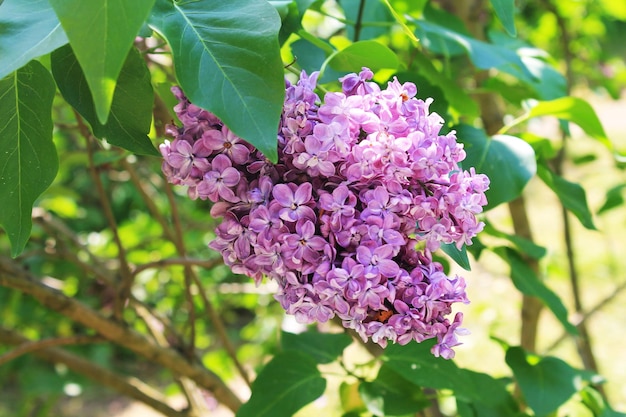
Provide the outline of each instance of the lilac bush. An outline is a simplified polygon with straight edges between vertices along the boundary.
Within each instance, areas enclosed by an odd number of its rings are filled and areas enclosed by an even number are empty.
[[[485,204],[489,178],[458,166],[466,155],[454,132],[440,135],[443,119],[428,109],[432,99],[416,99],[417,86],[393,79],[384,90],[371,80],[374,74],[365,67],[361,73],[341,77],[342,92],[326,92],[323,102],[315,92],[318,73],[308,75],[303,71],[295,86],[287,82],[285,102],[278,132],[278,163],[274,164],[222,124],[214,115],[190,103],[178,87],[173,90],[180,103],[174,108],[183,127],[168,126],[168,132],[174,139],[161,145],[163,171],[171,183],[188,187],[188,197],[212,200],[211,215],[224,218],[209,246],[223,254],[224,261],[234,272],[251,276],[258,284],[265,276],[278,282],[279,290],[275,297],[287,312],[303,323],[325,322],[337,316],[346,328],[354,329],[364,341],[370,339],[385,348],[389,340],[400,344],[437,338],[432,354],[452,359],[463,314],[457,313],[451,321],[452,303],[468,303],[463,277],[447,277],[440,263],[433,261],[432,254],[443,244],[468,245],[484,225],[475,218]]]

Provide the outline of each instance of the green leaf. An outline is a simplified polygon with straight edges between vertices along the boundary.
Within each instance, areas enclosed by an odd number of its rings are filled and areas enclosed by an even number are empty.
[[[386,34],[389,28],[383,25],[394,21],[393,17],[389,11],[388,7],[382,2],[378,1],[365,1],[361,16],[362,25],[360,33],[359,40],[364,40],[373,39]],[[352,22],[356,22],[360,6],[360,0],[340,0],[339,2],[345,14],[346,19]],[[355,31],[354,23],[346,26],[346,36],[350,39],[354,39]],[[377,26],[368,25],[369,22],[376,22]]]
[[[490,409],[501,417],[517,415],[515,402],[508,392],[504,383],[495,379],[488,375],[457,367],[453,361],[433,357],[430,351],[433,341],[418,343],[413,343],[403,346],[395,344],[388,347],[385,351],[383,358],[385,365],[415,385],[437,389],[448,389],[453,391],[455,396],[464,401],[479,403],[483,406]]]
[[[488,202],[488,209],[512,200],[519,196],[530,179],[535,175],[537,167],[533,148],[526,142],[514,136],[502,135],[496,135],[492,137],[488,137],[483,130],[466,125],[461,125],[456,128],[458,141],[465,145],[467,156],[463,163],[464,168],[475,167],[476,171],[487,175],[491,179],[490,187],[486,194]]]
[[[472,37],[438,24],[429,21],[418,19],[412,21],[428,35],[434,35],[459,45],[464,49],[475,66],[480,69],[490,69],[494,68],[512,75],[525,81],[530,81],[534,79],[534,75],[528,70],[518,54],[513,50],[506,47],[491,44],[477,40]]]
[[[1,5],[0,12],[0,63],[0,79],[25,65],[33,59],[50,52],[67,43],[67,38],[53,10],[47,0],[8,0]]]
[[[593,220],[592,215],[587,203],[586,193],[583,187],[578,184],[570,182],[555,174],[545,166],[542,162],[538,167],[538,175],[548,187],[552,189],[559,198],[564,207],[571,211],[577,217],[584,227],[591,230],[596,230]]]
[[[561,323],[567,332],[573,335],[578,335],[577,328],[568,321],[568,314],[567,310],[559,296],[555,293],[542,282],[515,250],[505,247],[499,247],[494,249],[495,253],[508,263],[511,269],[511,278],[514,285],[518,290],[524,294],[538,298],[551,310],[554,315]]]
[[[502,238],[507,240],[514,244],[520,251],[535,259],[542,259],[547,253],[547,248],[540,246],[529,240],[517,235],[508,234],[498,230],[490,223],[486,222],[484,232],[496,237]]]
[[[285,351],[291,350],[298,351],[308,354],[321,364],[333,362],[337,357],[341,355],[344,349],[352,343],[352,339],[347,334],[343,333],[332,334],[326,333],[321,333],[314,331],[309,331],[298,334],[283,332],[281,338],[282,346]]]
[[[110,143],[138,154],[153,155],[159,155],[147,135],[150,130],[154,97],[151,82],[151,77],[144,61],[136,49],[131,49],[126,60],[118,79],[111,107],[111,115],[105,125],[101,124],[96,114],[94,103],[83,72],[69,44],[52,53],[51,61],[52,71],[57,83],[58,87],[66,101],[76,109],[91,125],[94,135],[101,139],[105,139]]]
[[[49,0],[60,21],[83,71],[94,100],[96,112],[99,122],[104,124],[108,119],[117,79],[135,38],[148,16],[155,0],[135,0],[131,1],[119,0]]]
[[[517,34],[515,26],[514,16],[515,12],[515,0],[491,0],[491,3],[494,9],[496,15],[504,27],[508,34],[515,37]]]
[[[536,416],[546,416],[555,411],[578,391],[582,388],[581,380],[591,380],[595,376],[591,372],[575,369],[565,362],[555,357],[533,358],[535,363],[531,364],[522,348],[518,347],[510,347],[507,351],[505,360],[511,369],[529,407],[533,409]]]
[[[510,128],[535,117],[547,116],[551,116],[577,124],[586,134],[602,143],[613,151],[613,144],[607,136],[601,123],[594,110],[588,102],[583,99],[575,97],[563,97],[554,100],[539,102],[525,114],[514,120],[502,129],[500,133],[507,132]]]
[[[376,41],[360,41],[354,43],[343,49],[332,54],[327,60],[322,67],[322,76],[320,82],[328,82],[334,79],[334,74],[326,74],[324,70],[326,66],[343,73],[353,72],[357,73],[361,71],[362,67],[368,67],[374,72],[383,69],[397,69],[399,62],[395,53],[386,46]]]
[[[303,406],[313,401],[324,393],[326,382],[317,369],[315,361],[307,354],[295,351],[286,351],[275,356],[261,371],[252,385],[252,394],[250,400],[241,407],[236,414],[237,417],[290,417]]]
[[[52,141],[52,127],[51,112],[55,89],[54,82],[48,71],[38,61],[32,61],[17,71],[0,80],[0,148],[0,194],[2,198],[2,209],[0,209],[0,224],[5,230],[11,243],[11,253],[13,258],[22,252],[30,235],[32,225],[31,216],[32,206],[41,193],[53,182],[58,169],[58,161],[55,147]]]
[[[401,416],[415,413],[430,406],[430,402],[419,386],[414,385],[400,376],[387,365],[382,365],[375,380],[370,382],[366,381],[361,383],[358,388],[361,396],[369,411],[375,415],[394,416]]]
[[[452,258],[457,264],[467,271],[471,271],[471,266],[467,255],[467,251],[466,246],[462,246],[461,250],[457,249],[456,245],[452,243],[446,244],[441,245],[442,251]]]
[[[626,184],[620,184],[610,189],[607,193],[605,201],[604,203],[597,212],[598,216],[599,215],[614,208],[618,207],[624,204],[623,190],[626,188]]]
[[[284,74],[277,37],[280,26],[280,19],[275,9],[263,0],[235,0],[226,2],[206,0],[172,3],[167,0],[157,0],[150,22],[151,26],[167,39],[172,49],[177,78],[183,90],[191,102],[215,114],[236,134],[252,144],[273,162],[277,162],[277,131],[284,98]]]

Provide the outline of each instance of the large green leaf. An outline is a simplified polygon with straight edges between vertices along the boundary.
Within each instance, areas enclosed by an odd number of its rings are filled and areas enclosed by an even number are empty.
[[[173,3],[167,0],[157,0],[150,22],[151,26],[168,40],[173,53],[177,78],[184,92],[193,103],[215,114],[234,132],[260,150],[266,157],[275,162],[277,158],[277,131],[284,98],[284,75],[277,37],[280,26],[280,19],[275,9],[264,0],[235,0],[226,2],[205,0]]]
[[[343,333],[332,334],[326,333],[321,333],[314,331],[309,331],[303,333],[297,334],[282,332],[282,346],[285,351],[291,350],[298,351],[308,354],[312,357],[319,363],[330,363],[340,356],[345,348],[352,343],[352,339],[347,334]]]
[[[66,101],[76,109],[91,125],[94,135],[101,139],[105,139],[110,143],[128,150],[134,153],[152,155],[159,155],[147,135],[151,126],[153,101],[154,99],[150,74],[143,59],[136,49],[131,49],[119,76],[115,90],[111,107],[111,114],[106,124],[101,124],[96,114],[94,103],[83,72],[69,45],[54,51],[51,58],[52,70],[59,89]]]
[[[155,0],[135,0],[131,1],[121,0],[49,0],[57,15],[81,66],[94,100],[96,112],[99,122],[105,124],[108,118],[117,79],[135,38],[148,16]]]
[[[492,137],[488,137],[483,130],[466,125],[461,125],[456,128],[458,141],[464,144],[467,156],[463,163],[464,168],[475,167],[476,171],[487,175],[491,179],[490,187],[486,194],[488,202],[488,208],[492,208],[502,203],[510,201],[519,196],[527,183],[535,174],[537,169],[534,151],[530,145],[517,137],[505,135],[496,135]]]
[[[12,246],[12,256],[17,256],[23,249],[29,237],[32,225],[31,216],[32,206],[41,193],[49,186],[55,177],[58,169],[58,161],[55,147],[52,141],[52,129],[51,110],[55,89],[54,82],[48,71],[38,62],[33,61],[0,81],[0,150],[0,196],[2,196],[2,206],[0,210],[0,223],[7,233]]]
[[[496,15],[504,27],[507,32],[512,36],[516,36],[517,34],[515,26],[514,16],[515,12],[515,0],[491,0],[491,3],[494,9]]]
[[[578,334],[577,328],[568,321],[568,314],[567,310],[559,296],[555,293],[543,283],[515,250],[507,247],[499,247],[494,249],[494,252],[500,256],[503,260],[509,264],[511,271],[511,278],[514,285],[518,290],[524,294],[539,298],[552,312],[557,319],[564,327],[567,332],[574,335]]]
[[[394,70],[398,68],[399,62],[396,54],[386,46],[376,41],[367,40],[356,42],[343,49],[332,54],[322,66],[322,77],[320,82],[324,83],[335,79],[338,71],[342,74],[353,72],[357,73],[361,71],[362,67],[367,67],[375,72],[382,69],[390,69]],[[336,71],[336,72],[329,72],[324,70],[328,67]]]
[[[358,390],[369,411],[375,415],[388,416],[402,416],[416,412],[430,406],[430,402],[419,386],[411,383],[400,376],[387,365],[383,365],[380,369],[376,378],[372,382],[366,381],[359,384]]]
[[[571,211],[577,217],[584,227],[592,230],[596,230],[593,220],[592,215],[587,203],[586,193],[583,187],[578,184],[570,182],[552,172],[543,164],[539,164],[537,173],[544,183],[554,191],[559,198],[564,207]]]
[[[613,145],[607,136],[601,123],[594,110],[588,102],[583,99],[575,97],[563,97],[549,101],[543,101],[539,102],[526,113],[505,126],[499,133],[503,133],[507,131],[511,128],[534,117],[551,116],[577,124],[586,134],[606,145],[609,149],[613,150]]]
[[[512,75],[524,81],[532,81],[535,77],[526,67],[519,55],[515,51],[503,46],[491,44],[478,40],[472,37],[449,28],[426,20],[416,19],[412,21],[428,36],[433,36],[457,45],[464,49],[475,66],[480,69],[490,69],[494,68]]]
[[[589,372],[576,369],[560,359],[553,357],[534,358],[532,365],[523,349],[519,347],[509,347],[506,354],[506,362],[511,369],[529,407],[533,409],[536,416],[546,416],[555,411],[578,391],[582,389],[582,380],[593,380],[594,374]]]
[[[506,389],[505,383],[495,379],[488,375],[457,367],[453,361],[433,357],[430,351],[432,340],[417,344],[413,343],[403,346],[395,344],[388,347],[385,351],[383,358],[385,365],[412,383],[418,386],[440,389],[448,389],[453,391],[455,396],[463,401],[478,403],[487,408],[492,410],[492,413],[501,417],[517,415],[515,402]]]
[[[0,5],[0,58],[0,79],[27,64],[30,60],[46,54],[67,43],[67,38],[55,14],[47,0],[8,0]]]
[[[325,390],[326,382],[317,369],[315,361],[307,354],[295,351],[286,351],[275,356],[263,369],[259,374],[253,384],[251,398],[237,412],[236,417],[291,417],[297,410],[321,396]]]

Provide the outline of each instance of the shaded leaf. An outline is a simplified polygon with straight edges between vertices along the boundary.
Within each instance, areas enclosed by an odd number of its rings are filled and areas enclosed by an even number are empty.
[[[366,22],[388,23],[394,20],[388,8],[383,2],[377,1],[365,1],[361,17],[363,24],[360,31],[359,40],[365,40],[372,39],[385,34],[389,29],[385,26],[381,25],[375,26],[369,26]],[[352,22],[356,22],[358,15],[360,3],[361,0],[338,0],[341,6],[347,19]],[[355,31],[355,26],[352,24],[346,26],[346,36],[350,39],[354,39]]]
[[[252,144],[274,163],[277,159],[277,131],[284,98],[284,75],[277,37],[280,27],[280,19],[275,9],[264,0],[237,0],[222,2],[206,0],[172,3],[167,0],[157,0],[150,22],[151,26],[167,39],[173,52],[174,62],[178,81],[191,102],[215,114],[236,134]]]
[[[515,0],[491,0],[491,3],[494,9],[496,15],[502,24],[509,35],[513,36],[517,35],[514,18],[515,12]]]
[[[412,383],[418,386],[439,389],[449,389],[453,391],[455,396],[464,401],[479,403],[501,417],[516,415],[516,405],[513,399],[506,389],[505,383],[497,380],[488,375],[457,367],[453,361],[433,357],[430,351],[434,341],[430,340],[418,344],[414,343],[403,346],[395,344],[388,347],[385,351],[383,358],[385,365]]]
[[[570,182],[555,174],[543,164],[539,164],[537,173],[546,185],[554,191],[560,200],[564,207],[573,213],[577,217],[584,227],[592,230],[596,230],[591,213],[587,204],[586,193],[583,187],[578,184]]]
[[[93,0],[89,1],[77,0],[49,0],[60,21],[83,71],[93,97],[97,116],[100,123],[107,123],[117,79],[135,38],[148,16],[155,0]]]
[[[328,333],[321,333],[314,331],[308,331],[303,333],[295,334],[287,332],[282,332],[282,346],[285,351],[291,350],[298,351],[308,354],[312,357],[319,363],[330,363],[337,359],[342,353],[344,349],[352,343],[352,339],[347,334],[343,333],[332,334]]]
[[[488,202],[487,209],[512,200],[519,196],[530,179],[535,175],[537,167],[533,148],[528,143],[514,136],[502,135],[496,135],[492,137],[488,137],[483,130],[466,125],[457,126],[457,135],[458,141],[464,144],[467,156],[463,163],[464,168],[475,167],[476,171],[487,175],[491,179],[490,187],[486,194]]]
[[[452,258],[457,264],[467,271],[471,271],[471,266],[467,254],[467,250],[465,245],[459,250],[453,242],[449,244],[442,244],[441,247],[442,251]]]
[[[54,11],[47,0],[8,0],[1,4],[0,13],[0,65],[0,79],[25,65],[33,59],[50,52],[67,43],[67,38]]]
[[[111,115],[105,124],[101,124],[96,114],[94,103],[83,72],[69,44],[52,53],[51,63],[54,76],[57,82],[58,87],[66,101],[76,109],[91,125],[94,135],[101,139],[105,139],[110,143],[128,150],[134,153],[150,155],[159,155],[147,135],[150,130],[152,117],[153,93],[150,74],[145,63],[137,51],[133,48],[129,53],[118,79],[111,107]]]
[[[290,417],[303,406],[313,401],[323,394],[326,382],[317,369],[315,361],[307,354],[295,351],[286,351],[275,356],[261,371],[252,385],[252,396],[236,413],[236,417]]]
[[[559,296],[550,289],[539,279],[535,273],[524,261],[516,251],[510,248],[500,247],[493,250],[507,263],[508,263],[511,269],[511,278],[514,285],[518,290],[524,294],[539,298],[552,312],[557,319],[564,327],[567,332],[573,335],[578,335],[577,328],[568,321],[568,314],[567,310]]]
[[[513,371],[516,380],[529,407],[533,409],[536,416],[545,416],[555,411],[578,391],[582,388],[581,380],[591,380],[595,376],[591,372],[576,369],[560,359],[553,357],[542,357],[536,363],[530,364],[522,347],[510,347],[506,354],[506,362]]]
[[[55,178],[58,168],[58,161],[55,147],[52,140],[52,127],[51,112],[55,89],[54,82],[48,71],[38,61],[33,61],[0,81],[0,150],[0,196],[2,196],[2,207],[0,211],[0,224],[5,230],[11,243],[11,252],[13,257],[21,253],[30,235],[32,224],[31,218],[32,206],[41,193],[46,190]]]
[[[400,416],[417,412],[430,406],[431,403],[419,386],[414,385],[400,376],[387,365],[383,365],[380,369],[376,378],[372,382],[366,381],[361,383],[358,388],[361,396],[369,411],[375,415],[394,416]]]

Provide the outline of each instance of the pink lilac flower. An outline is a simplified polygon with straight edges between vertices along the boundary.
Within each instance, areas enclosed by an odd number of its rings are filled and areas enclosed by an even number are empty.
[[[392,79],[384,89],[370,81],[374,74],[366,67],[358,74],[349,74],[340,79],[343,91],[326,93],[322,101],[315,91],[318,74],[302,73],[297,84],[286,82],[285,101],[278,131],[278,163],[272,164],[259,151],[239,137],[212,114],[192,104],[178,87],[172,89],[179,103],[174,107],[182,126],[167,126],[166,131],[173,139],[161,144],[162,169],[169,182],[188,187],[188,196],[212,201],[211,215],[223,217],[209,246],[221,254],[234,273],[246,274],[259,283],[265,278],[277,281],[279,288],[275,297],[287,313],[304,323],[325,322],[337,316],[346,328],[355,330],[364,341],[371,340],[383,347],[388,344],[437,339],[431,353],[449,359],[464,332],[460,312],[450,321],[454,303],[468,303],[463,277],[449,277],[431,255],[443,244],[469,245],[485,225],[476,218],[486,204],[485,192],[490,185],[487,176],[459,167],[466,154],[453,131],[442,135],[443,119],[428,109],[432,99],[418,99],[416,85]]]

